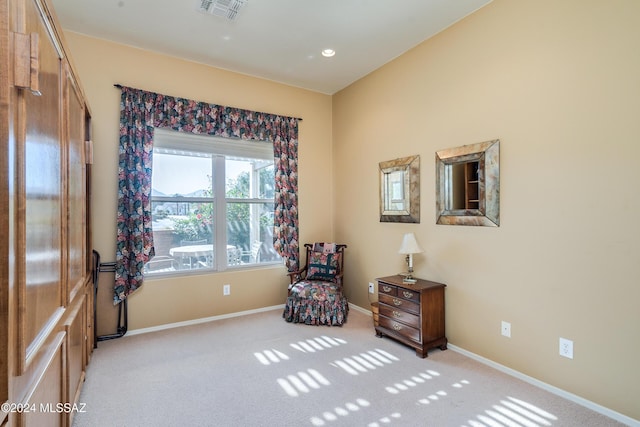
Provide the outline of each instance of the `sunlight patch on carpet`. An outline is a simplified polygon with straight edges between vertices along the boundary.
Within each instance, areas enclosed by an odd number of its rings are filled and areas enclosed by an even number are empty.
[[[405,379],[400,382],[394,384],[386,387],[385,388],[386,391],[391,394],[398,394],[425,383],[425,380],[431,379],[435,376],[439,376],[440,374],[432,370],[427,370],[432,375],[422,372],[419,375],[410,377],[410,379]]]
[[[486,410],[484,414],[480,414],[474,419],[469,420],[467,425],[461,427],[504,427],[530,427],[553,426],[552,422],[558,419],[556,416],[532,404],[513,397],[507,397],[506,401],[501,399],[500,404],[493,405],[491,409]]]
[[[273,363],[278,363],[284,360],[289,360],[289,358],[286,354],[274,349],[269,350],[264,350],[261,352],[257,352],[253,355],[258,359],[258,361],[264,365],[269,365]]]
[[[290,346],[299,351],[306,353],[312,353],[326,349],[342,345],[347,344],[347,341],[339,338],[333,338],[326,336],[321,336],[312,339],[308,339],[303,341],[299,341],[295,343],[291,343]]]
[[[319,389],[324,386],[329,386],[331,383],[324,376],[314,369],[309,369],[306,371],[301,371],[296,374],[289,375],[285,378],[281,378],[277,379],[277,382],[287,395],[292,397],[296,397],[304,393],[308,393],[313,389]]]
[[[354,402],[346,402],[344,407],[337,407],[330,411],[324,411],[321,416],[311,416],[310,421],[313,426],[323,426],[327,424],[327,422],[334,422],[340,417],[346,417],[350,415],[350,413],[358,411],[363,408],[371,407],[371,403],[365,399],[359,398]]]
[[[389,415],[391,416],[386,416],[379,419],[378,421],[374,422],[368,424],[367,427],[381,427],[381,426],[390,424],[393,420],[393,419],[397,419],[401,418],[401,414],[396,412]]]
[[[462,427],[532,427],[553,426],[552,421],[559,420],[556,416],[542,409],[537,406],[517,398],[509,396],[505,399],[500,400],[499,404],[494,404],[482,414],[477,415],[475,419],[470,419]],[[429,405],[438,403],[447,398],[454,398],[455,392],[471,384],[468,380],[461,380],[453,383],[451,392],[440,390],[425,397],[418,399],[418,405]],[[398,383],[391,387],[386,387],[388,392],[396,394],[408,390],[404,383]],[[435,376],[439,375],[436,371],[428,371],[431,375]]]
[[[358,375],[361,373],[366,373],[375,369],[399,360],[398,358],[383,350],[377,349],[365,353],[361,353],[357,355],[353,355],[339,360],[334,361],[331,365],[339,368],[351,375]]]
[[[394,361],[400,360],[396,357],[383,350],[377,349],[374,350],[367,353],[371,355],[371,356],[380,361],[386,364],[390,364]]]
[[[558,418],[552,414],[534,405],[516,398],[512,397],[508,397],[508,399],[520,405],[528,410],[532,413],[536,414],[548,419],[557,420]]]
[[[470,382],[466,380],[463,380],[457,383],[454,383],[452,386],[455,388],[461,388],[465,385],[471,384],[470,383]]]
[[[557,417],[545,411],[530,411],[533,405],[527,404],[528,407],[521,406],[521,403],[510,402],[505,400],[501,400],[499,405],[493,405],[493,411],[486,410],[486,413],[491,416],[504,422],[508,422],[508,425],[514,425],[528,427],[538,427],[541,425],[548,426],[552,425],[549,419],[557,420]],[[545,417],[540,416],[540,412],[546,414]]]
[[[434,402],[436,402],[449,396],[448,392],[444,390],[439,390],[438,392],[432,393],[425,397],[418,399],[417,402],[418,405],[429,405]],[[465,385],[469,385],[471,383],[467,380],[462,380],[452,384],[452,388],[459,389]],[[429,370],[428,372],[431,374],[430,379],[433,376],[439,376],[440,374],[435,371]]]

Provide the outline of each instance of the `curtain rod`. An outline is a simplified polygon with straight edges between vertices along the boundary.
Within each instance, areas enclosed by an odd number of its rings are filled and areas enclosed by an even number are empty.
[[[122,89],[123,87],[123,85],[117,83],[113,85],[115,86],[113,87],[119,88],[117,89]],[[295,118],[299,121],[303,121],[303,119],[302,118],[294,117]]]

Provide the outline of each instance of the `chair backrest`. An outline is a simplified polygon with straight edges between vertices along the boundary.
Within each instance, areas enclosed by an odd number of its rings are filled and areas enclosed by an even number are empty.
[[[311,244],[308,243],[303,245],[306,249],[306,257],[305,266],[308,275],[309,269],[309,261],[311,257],[312,252],[322,252],[325,248],[325,244],[321,243],[317,243]],[[345,255],[343,250],[347,248],[347,244],[334,244],[332,243],[330,244],[335,246],[333,253],[339,253],[340,257],[338,263],[338,270],[337,274],[340,274],[344,272],[344,261]]]
[[[256,263],[259,262],[259,258],[260,252],[262,246],[262,242],[260,241],[256,241],[252,244],[251,251],[251,258],[252,262]]]
[[[205,239],[201,240],[183,240],[180,242],[180,246],[186,246],[199,245],[203,245],[207,244],[207,240]]]
[[[239,248],[233,247],[228,247],[227,250],[227,264],[228,266],[232,266],[241,264],[241,251]]]

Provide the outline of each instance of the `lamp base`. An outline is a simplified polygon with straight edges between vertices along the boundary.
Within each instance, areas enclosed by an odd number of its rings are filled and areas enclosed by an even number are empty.
[[[399,274],[402,276],[403,276],[403,283],[416,283],[417,281],[417,279],[413,278],[412,273],[410,272],[404,272]]]

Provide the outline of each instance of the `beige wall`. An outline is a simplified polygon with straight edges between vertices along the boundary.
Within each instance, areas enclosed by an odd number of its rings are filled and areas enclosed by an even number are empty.
[[[417,276],[447,283],[447,335],[451,343],[633,418],[640,419],[640,375],[635,363],[640,350],[640,290],[637,273],[640,199],[636,180],[640,150],[640,2],[616,0],[611,2],[568,0],[498,0],[332,97],[73,34],[66,35],[92,109],[95,147],[93,215],[94,244],[106,261],[114,260],[119,93],[114,83],[220,104],[305,118],[300,127],[300,242],[331,239],[348,244],[346,283],[350,302],[368,307],[367,282],[402,270],[406,267],[397,252],[403,232],[414,231],[426,253],[415,257]],[[149,280],[130,300],[130,329],[141,328],[282,304],[286,285],[283,267],[167,280]],[[437,150],[496,138],[501,139],[501,224],[500,228],[435,226],[434,155]],[[421,224],[383,224],[378,221],[378,162],[415,154],[422,156]],[[99,333],[113,333],[115,310],[110,306],[112,275],[101,274]],[[558,357],[558,337],[574,340],[574,360]],[[512,322],[512,339],[500,336],[500,320]],[[222,297],[222,284],[232,283],[232,296]]]
[[[115,220],[117,196],[118,135],[120,91],[113,87],[115,83],[161,93],[245,109],[304,118],[299,127],[299,165],[300,215],[305,219],[300,238],[302,242],[331,239],[333,231],[332,212],[331,96],[279,84],[71,33],[66,36],[92,111],[94,148],[92,216],[94,247],[100,252],[103,262],[115,261]],[[283,304],[286,297],[287,277],[283,266],[267,268],[148,281],[129,299],[129,329],[139,329]],[[113,273],[102,273],[100,277],[98,301],[98,333],[102,335],[115,333],[117,318],[112,302]],[[231,295],[223,297],[222,286],[227,283],[231,284]]]
[[[368,306],[367,282],[406,269],[398,250],[403,233],[414,231],[425,252],[414,259],[417,276],[446,283],[446,332],[451,343],[631,417],[640,420],[640,370],[636,368],[640,346],[639,226],[640,192],[638,185],[640,142],[640,1],[616,0],[610,2],[574,0],[496,1],[333,96],[333,155],[337,186],[334,194],[336,239],[350,245],[346,280],[351,303]],[[494,139],[501,139],[501,223],[499,228],[435,225],[434,155],[437,150]],[[378,219],[378,162],[416,154],[421,155],[421,224],[381,224]],[[558,356],[558,337],[574,340],[574,360]],[[512,322],[512,338],[500,335],[501,320]]]

